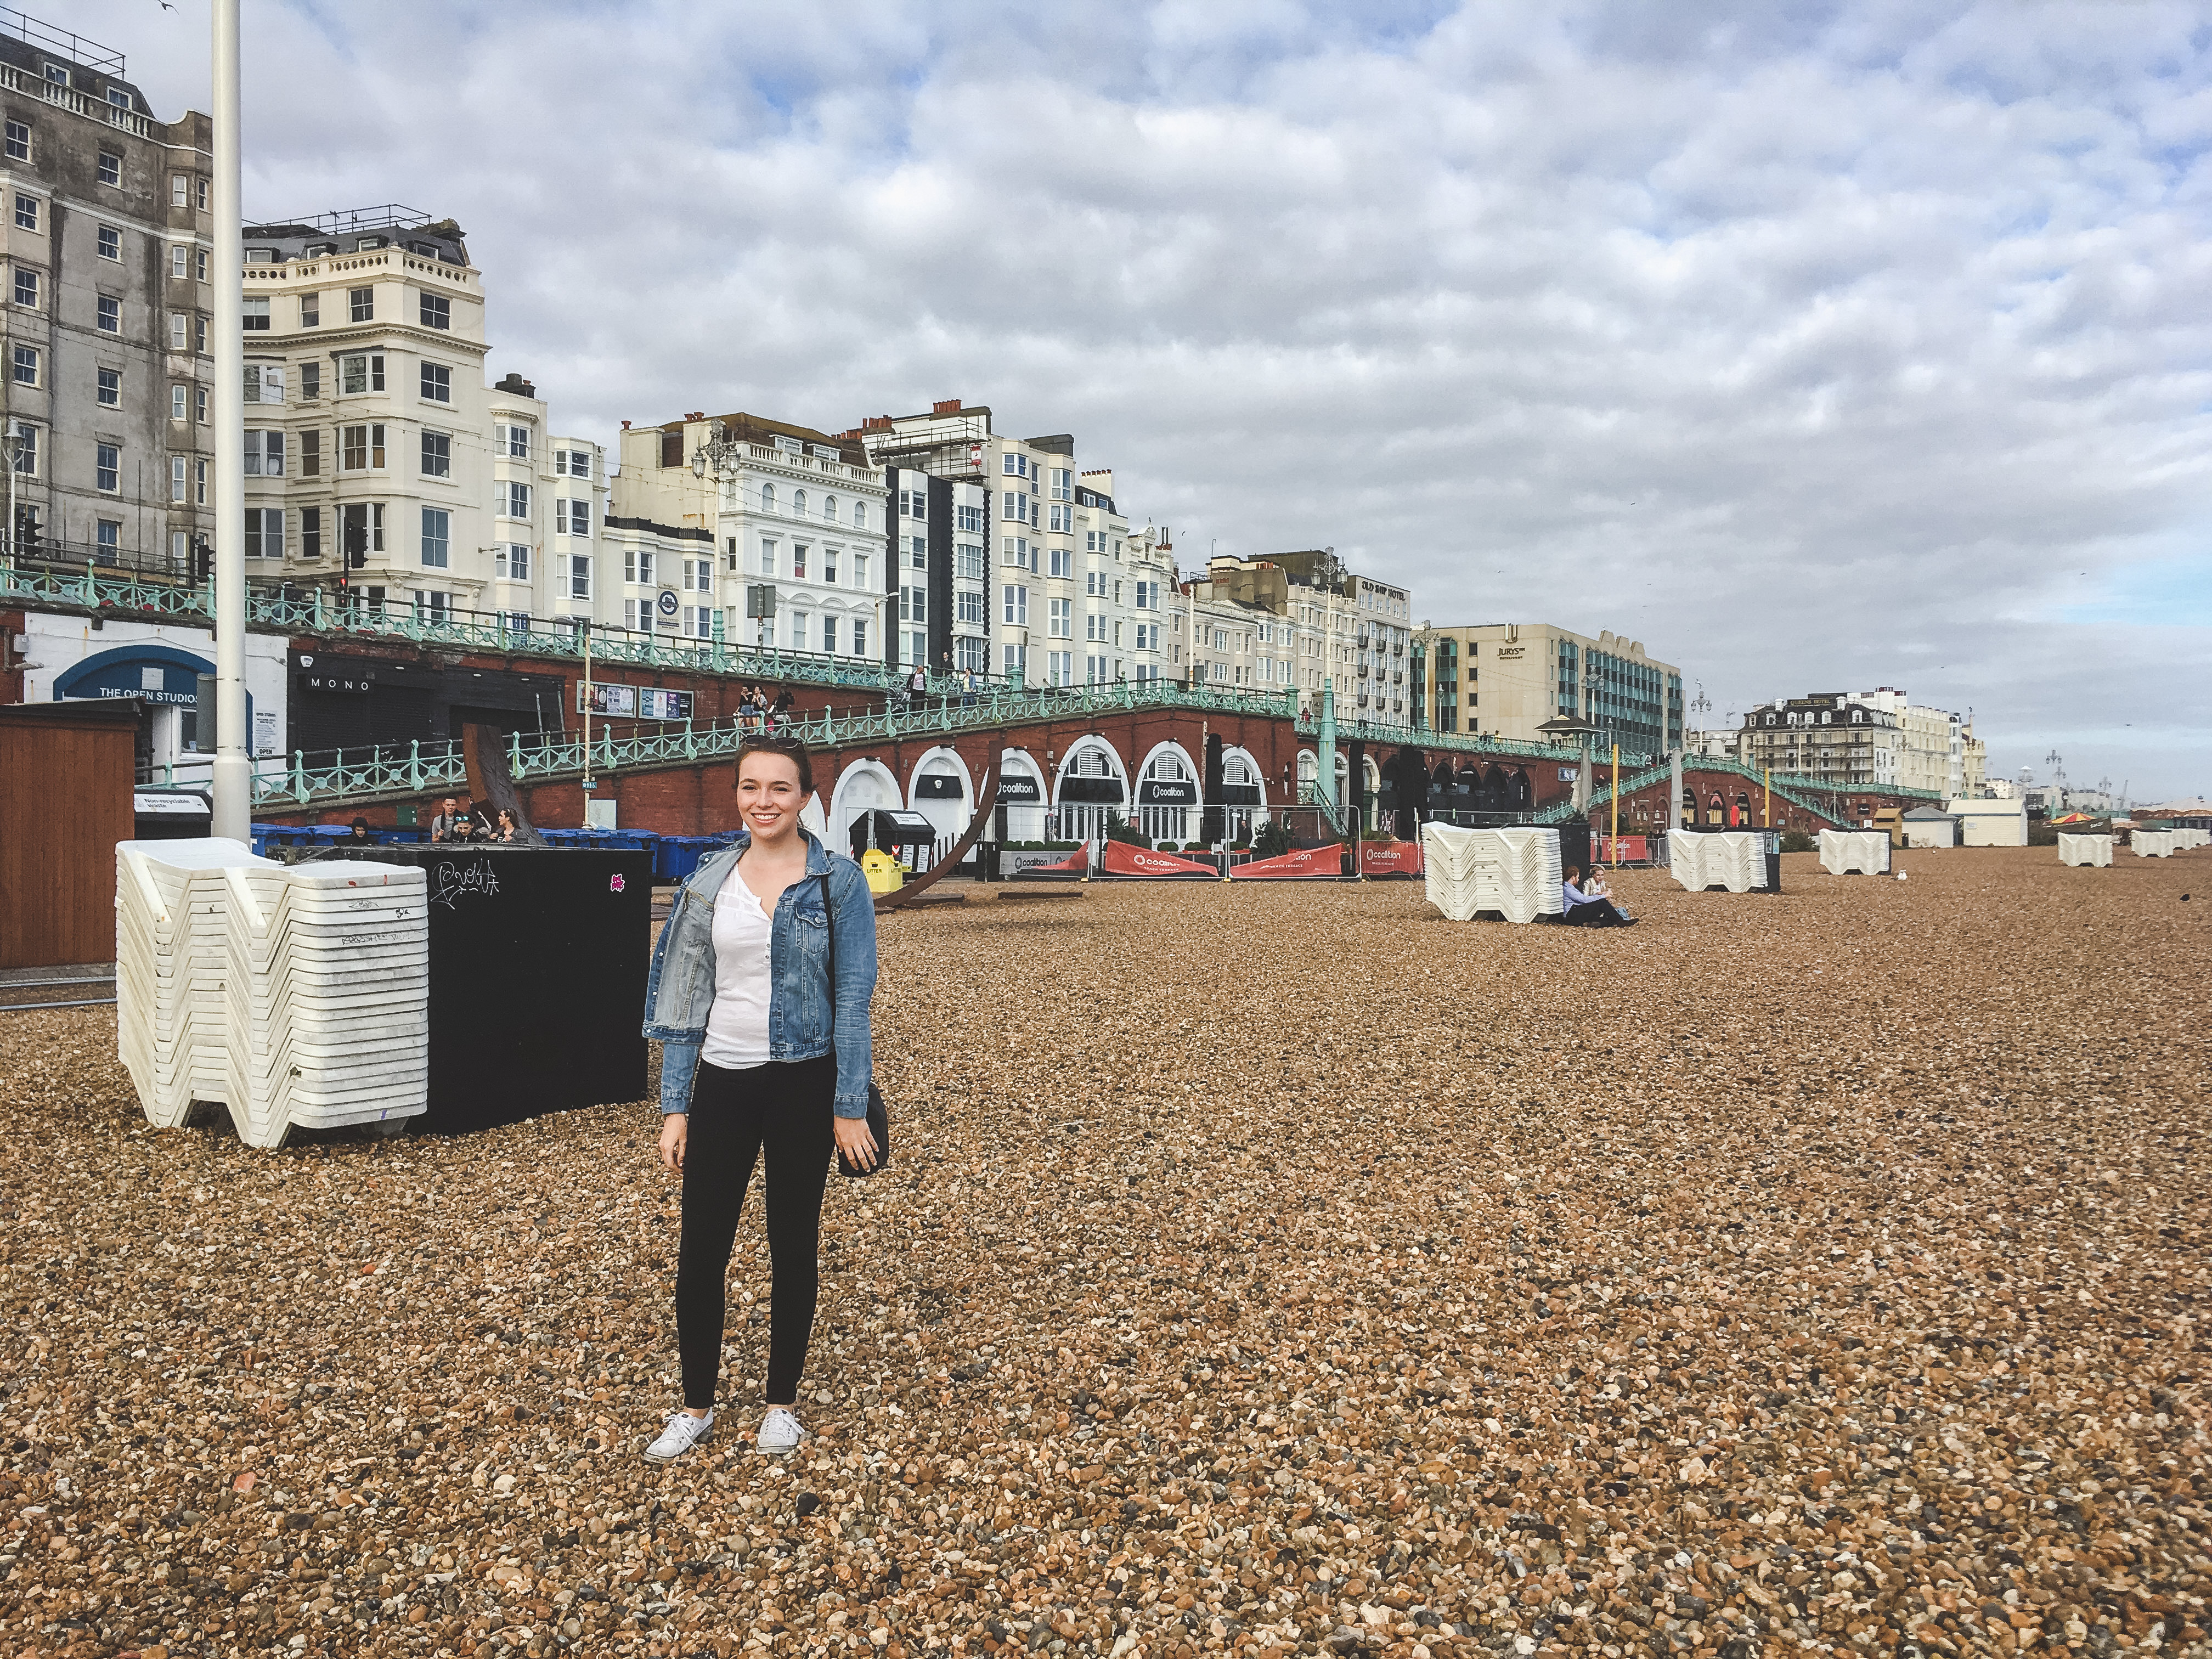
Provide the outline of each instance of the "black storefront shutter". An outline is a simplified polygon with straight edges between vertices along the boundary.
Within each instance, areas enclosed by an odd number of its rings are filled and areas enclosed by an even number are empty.
[[[1060,781],[1059,798],[1062,804],[1092,805],[1119,805],[1125,799],[1122,784],[1117,777],[1090,777],[1067,776]]]

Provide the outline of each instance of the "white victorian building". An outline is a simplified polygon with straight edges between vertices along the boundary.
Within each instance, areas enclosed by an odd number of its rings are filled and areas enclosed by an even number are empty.
[[[1128,520],[1114,501],[1112,471],[1079,466],[1074,438],[1063,433],[1016,440],[994,432],[991,409],[949,398],[922,415],[867,417],[854,432],[873,460],[895,471],[900,488],[954,515],[951,534],[907,535],[902,587],[928,592],[925,616],[908,614],[897,641],[896,661],[927,661],[932,667],[985,668],[1018,685],[1079,686],[1156,678],[1162,661],[1160,571],[1135,559]]]
[[[888,596],[896,589],[885,477],[858,441],[741,412],[713,419],[697,412],[659,426],[623,429],[604,537],[608,581],[618,584],[625,626],[704,641],[719,635],[734,646],[879,662],[885,658]]]

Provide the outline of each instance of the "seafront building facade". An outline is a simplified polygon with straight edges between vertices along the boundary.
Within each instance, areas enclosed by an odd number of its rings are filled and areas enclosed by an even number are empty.
[[[1844,693],[1820,693],[1763,704],[1745,715],[1738,758],[1765,771],[1808,776],[1833,786],[1880,789],[1901,785],[1903,741],[1899,716],[1893,711],[1870,708]]]
[[[326,586],[346,609],[405,607],[424,619],[466,614],[526,629],[532,619],[604,618],[595,553],[607,482],[599,445],[556,434],[534,385],[514,374],[488,388],[483,287],[457,224],[393,206],[247,228],[243,234],[246,343],[245,541],[249,577]]]
[[[1411,597],[1407,590],[1349,571],[1330,547],[1249,558],[1215,557],[1182,590],[1188,613],[1189,659],[1181,678],[1193,685],[1242,688],[1275,696],[1295,689],[1302,708],[1317,708],[1324,687],[1333,689],[1338,720],[1391,726],[1413,725]]]
[[[0,39],[0,246],[6,268],[0,307],[6,374],[0,390],[21,550],[117,567],[186,572],[195,541],[212,535],[210,124],[198,112],[163,123],[127,76],[124,56],[26,19]]]
[[[1014,439],[994,430],[992,409],[949,398],[923,415],[868,416],[851,433],[908,500],[941,501],[954,517],[949,537],[908,532],[902,582],[944,597],[951,616],[933,610],[919,624],[909,616],[896,641],[896,662],[989,673],[1021,686],[1095,685],[1159,678],[1169,665],[1165,584],[1173,579],[1158,557],[1164,537],[1148,538],[1144,556],[1134,556],[1129,522],[1115,499],[1110,469],[1082,469],[1071,434]],[[936,492],[927,478],[958,488]]]
[[[1913,704],[1905,692],[1886,685],[1875,690],[1847,694],[1852,702],[1897,716],[1900,735],[1899,784],[1904,787],[1931,791],[1949,798],[1980,794],[1985,763],[1985,745],[1973,735],[1971,718],[1954,711]]]
[[[1617,744],[1628,753],[1660,754],[1680,749],[1684,742],[1684,710],[1680,669],[1648,656],[1642,643],[1604,630],[1594,639],[1551,623],[1507,623],[1430,628],[1423,629],[1422,698],[1428,729],[1489,735],[1522,741],[1542,741],[1544,723],[1563,718],[1584,718],[1596,726],[1599,747]]]
[[[696,411],[656,426],[623,427],[605,536],[608,581],[618,589],[623,625],[698,640],[839,659],[884,661],[892,626],[890,599],[907,580],[892,556],[899,550],[885,477],[855,440],[745,411],[715,417]]]

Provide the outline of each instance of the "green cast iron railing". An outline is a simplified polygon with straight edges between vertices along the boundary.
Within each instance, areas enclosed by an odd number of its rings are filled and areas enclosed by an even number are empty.
[[[971,692],[962,676],[930,673],[928,691],[915,703],[821,713],[792,723],[811,744],[835,745],[1095,716],[1136,709],[1176,710],[1290,719],[1300,736],[1318,735],[1318,708],[1300,708],[1296,690],[1265,693],[1154,680],[1094,687],[1017,688],[985,675]],[[558,620],[509,618],[501,615],[343,605],[332,589],[264,585],[248,591],[248,626],[277,633],[397,638],[411,643],[576,659],[583,654],[580,632]],[[883,664],[592,625],[593,661],[901,696],[913,671]],[[367,799],[459,787],[466,779],[458,743],[295,754],[280,772],[257,763],[253,798],[256,806]],[[103,611],[135,611],[213,625],[213,585],[156,580],[87,562],[82,570],[0,562],[0,599]],[[747,726],[738,720],[616,737],[610,730],[593,736],[593,772],[673,764],[733,753]],[[1336,741],[1578,766],[1580,750],[1564,745],[1353,721],[1336,725]],[[581,738],[516,736],[509,755],[518,781],[582,774]],[[1799,792],[1874,793],[1873,789],[1790,774],[1771,779],[1774,791],[1809,811],[1832,815]],[[1662,757],[1624,752],[1621,763],[1638,769],[1621,793],[1647,787],[1668,769]],[[1765,784],[1756,769],[1735,759],[1698,757],[1693,769],[1725,771]],[[1881,794],[1940,801],[1937,793],[1887,787]],[[1538,822],[1572,817],[1572,806],[1553,805]],[[165,781],[191,781],[190,767],[167,769]],[[1601,757],[1593,763],[1600,778],[1611,769]],[[1592,802],[1611,798],[1601,787]]]

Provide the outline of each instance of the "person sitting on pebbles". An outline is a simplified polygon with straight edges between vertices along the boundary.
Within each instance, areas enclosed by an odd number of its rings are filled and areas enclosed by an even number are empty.
[[[1633,919],[1624,915],[1608,896],[1601,876],[1584,886],[1584,871],[1582,866],[1569,865],[1565,869],[1562,892],[1564,921],[1570,926],[1591,927],[1625,927],[1633,925]]]
[[[682,1179],[682,1222],[675,1297],[684,1401],[643,1455],[657,1463],[683,1455],[710,1434],[724,1334],[725,1281],[738,1220],[756,1163],[763,1160],[772,1288],[765,1417],[756,1438],[761,1451],[787,1454],[807,1435],[795,1412],[816,1309],[820,1214],[832,1152],[860,1173],[874,1168],[879,1150],[866,1116],[872,1075],[870,1003],[878,973],[873,897],[857,864],[830,851],[799,822],[813,788],[809,751],[796,737],[749,732],[738,750],[735,788],[743,829],[735,844],[709,857],[680,888],[651,962],[644,1036],[663,1043],[661,1162]]]

